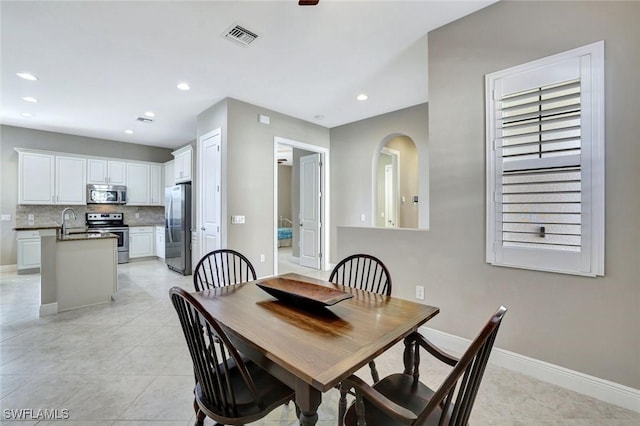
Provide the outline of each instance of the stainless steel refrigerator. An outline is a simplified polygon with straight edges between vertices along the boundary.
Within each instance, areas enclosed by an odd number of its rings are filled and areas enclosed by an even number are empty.
[[[189,275],[192,273],[191,252],[191,184],[181,184],[165,188],[165,260],[168,268],[184,275]]]

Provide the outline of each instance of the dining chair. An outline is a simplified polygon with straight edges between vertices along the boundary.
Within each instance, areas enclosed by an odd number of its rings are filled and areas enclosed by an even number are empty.
[[[257,276],[254,268],[250,261],[242,254],[232,249],[219,249],[207,253],[198,263],[193,274],[194,286],[196,291],[201,291],[210,288],[222,287],[245,282],[255,280]]]
[[[196,426],[202,426],[205,418],[209,417],[218,425],[241,425],[259,420],[278,407],[294,399],[295,392],[256,364],[240,355],[219,323],[184,289],[174,286],[170,291],[170,297],[178,315],[191,357],[195,374],[194,402],[193,406],[196,413]]]
[[[451,356],[435,346],[420,334],[416,332],[405,339],[405,369],[403,373],[390,375],[371,386],[353,374],[341,383],[339,411],[339,425],[353,426],[363,424],[370,426],[385,426],[408,425],[412,426],[443,425],[458,426],[467,425],[472,409],[498,329],[507,309],[502,305],[490,318],[462,356],[458,358]],[[445,379],[435,391],[419,381],[420,348],[421,348],[440,361],[453,367]],[[351,389],[355,390],[356,400],[346,411],[346,394]]]
[[[372,255],[364,254],[354,254],[343,259],[335,266],[330,275],[329,281],[335,283],[367,291],[390,296],[392,287],[391,276],[387,268],[382,261]],[[379,375],[376,368],[375,362],[371,361],[369,364],[374,383],[379,380]]]

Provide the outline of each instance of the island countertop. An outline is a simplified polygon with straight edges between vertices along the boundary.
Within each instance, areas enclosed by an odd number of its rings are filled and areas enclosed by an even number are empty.
[[[58,236],[57,240],[62,242],[67,241],[72,241],[91,240],[100,239],[117,238],[119,237],[115,234],[107,232],[99,232],[96,231],[92,232],[88,232],[70,233],[62,236]]]

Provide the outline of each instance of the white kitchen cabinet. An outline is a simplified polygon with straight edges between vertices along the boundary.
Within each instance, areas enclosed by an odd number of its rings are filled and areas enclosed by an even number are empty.
[[[154,241],[155,237],[154,232],[154,227],[150,226],[143,226],[139,227],[129,227],[129,257],[134,258],[154,256]]]
[[[87,183],[95,184],[126,185],[126,163],[123,161],[117,161],[98,158],[91,158],[87,160]]]
[[[175,160],[170,160],[172,161],[165,162],[164,165],[164,187],[170,187],[175,185]]]
[[[150,167],[148,164],[138,163],[127,163],[126,167],[127,179],[127,205],[150,205]]]
[[[155,226],[155,240],[156,244],[155,245],[156,251],[155,253],[157,257],[164,260],[165,256],[165,228],[161,226]]]
[[[126,163],[127,185],[127,205],[151,205],[160,206],[164,205],[163,182],[162,165],[155,163]]]
[[[192,178],[192,149],[191,145],[187,145],[187,146],[173,152],[174,158],[174,169],[175,183],[191,182]]]
[[[79,157],[55,156],[55,203],[67,205],[81,205],[86,204],[86,159]]]
[[[41,241],[39,231],[17,231],[17,266],[18,272],[40,268],[41,254]]]
[[[18,200],[18,204],[54,204],[55,178],[55,156],[50,154],[27,152],[17,150],[19,155]]]
[[[48,205],[58,204],[69,205],[80,205],[86,203],[86,159],[81,157],[56,155],[42,152],[34,152],[20,149],[16,149],[19,155],[18,204]]]
[[[164,186],[163,169],[161,165],[150,165],[150,205],[160,206],[164,205]]]

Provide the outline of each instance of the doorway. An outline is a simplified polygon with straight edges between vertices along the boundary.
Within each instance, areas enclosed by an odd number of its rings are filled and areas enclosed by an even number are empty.
[[[329,196],[328,149],[280,137],[274,137],[274,274],[289,272],[307,273],[329,269]]]

